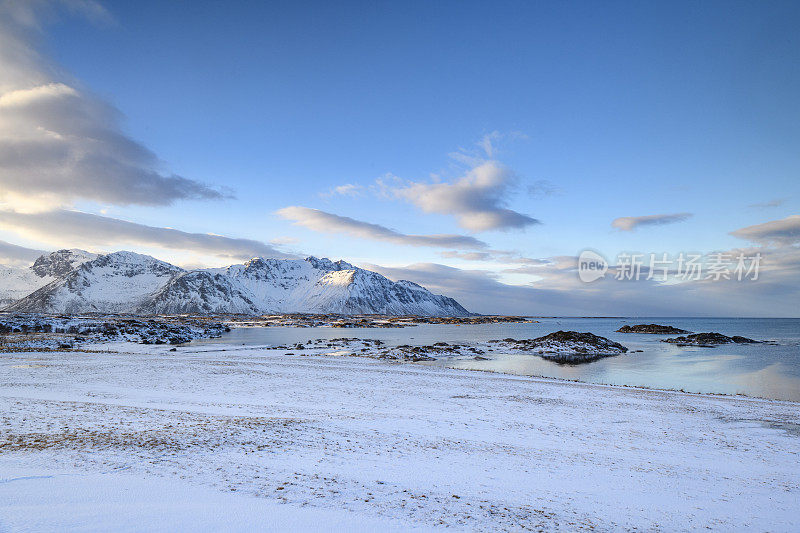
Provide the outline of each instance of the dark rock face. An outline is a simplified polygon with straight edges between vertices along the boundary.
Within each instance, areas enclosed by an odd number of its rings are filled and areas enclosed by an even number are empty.
[[[209,314],[231,312],[246,314],[256,314],[259,310],[258,306],[228,278],[220,274],[216,274],[206,271],[195,271],[180,274],[172,278],[166,285],[147,299],[137,311],[142,314]]]
[[[579,363],[590,362],[600,358],[622,354],[628,351],[627,347],[603,337],[586,332],[566,331],[558,331],[538,338],[525,340],[505,339],[501,341],[489,341],[506,347],[534,354],[559,363]]]
[[[355,270],[356,267],[342,260],[332,261],[327,258],[318,258],[310,256],[304,260],[316,268],[322,270],[340,271],[345,270]]]
[[[618,329],[617,332],[626,333],[660,334],[686,334],[691,332],[689,331],[670,326],[654,324],[639,324],[634,326],[625,325]]]
[[[64,249],[39,257],[30,268],[38,277],[64,277],[72,271],[82,262],[92,258],[92,254],[77,250],[72,250]]]
[[[734,336],[730,337],[716,332],[709,332],[707,333],[700,333],[672,338],[663,340],[663,342],[671,343],[681,346],[692,346],[711,347],[719,345],[735,343],[736,344],[751,344],[761,342],[741,336]]]

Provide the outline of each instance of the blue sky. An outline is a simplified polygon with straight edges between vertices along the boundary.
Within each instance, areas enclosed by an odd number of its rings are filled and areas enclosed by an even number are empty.
[[[284,211],[293,205],[412,235],[463,235],[483,241],[485,249],[512,252],[517,257],[546,260],[593,248],[612,258],[621,251],[666,252],[727,250],[776,244],[767,237],[749,240],[729,234],[742,228],[780,221],[798,213],[800,154],[800,6],[795,2],[386,2],[112,2],[65,1],[43,4],[26,17],[19,14],[0,30],[40,55],[34,62],[5,59],[20,75],[2,91],[30,90],[32,81],[65,84],[93,103],[112,106],[122,114],[120,121],[104,118],[103,126],[149,149],[158,160],[135,163],[168,177],[174,174],[224,193],[223,199],[183,192],[153,203],[111,194],[76,193],[58,207],[154,227],[258,241],[282,253],[327,256],[396,270],[409,265],[439,265],[480,272],[495,282],[547,288],[548,275],[511,273],[502,258],[478,261],[441,256],[457,247],[422,246],[353,230],[346,221],[309,223],[308,211]],[[9,215],[0,227],[0,239],[34,249],[76,245],[103,250],[116,247],[113,239],[90,241],[91,231],[51,238],[23,227]],[[181,249],[128,239],[124,245],[185,264],[224,264],[237,254]],[[451,185],[488,161],[502,170],[487,189],[464,191],[460,203],[449,200],[455,189],[443,189],[438,201],[429,200],[435,184]],[[629,232],[611,225],[616,218],[685,214],[656,224],[635,224]],[[502,221],[478,224],[477,205],[493,215],[504,209]],[[35,193],[8,185],[12,199],[40,200]],[[781,237],[781,254],[794,254],[798,242]],[[508,222],[518,215],[540,221],[534,224]],[[345,184],[350,194],[330,193]]]

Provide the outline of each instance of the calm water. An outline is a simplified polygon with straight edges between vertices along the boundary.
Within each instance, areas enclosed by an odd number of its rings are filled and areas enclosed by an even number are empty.
[[[588,332],[607,337],[641,353],[630,353],[580,365],[560,365],[535,356],[489,353],[490,361],[478,361],[468,358],[447,358],[429,364],[464,369],[488,370],[512,374],[554,377],[596,383],[639,386],[700,392],[739,394],[777,399],[800,401],[800,319],[655,318],[647,319],[549,318],[533,324],[490,324],[470,326],[428,325],[399,329],[267,328],[236,329],[220,339],[199,341],[203,344],[218,342],[251,345],[273,345],[300,342],[315,338],[355,337],[379,339],[391,344],[431,344],[438,341],[453,343],[479,342],[510,337],[519,339],[537,337],[560,329]],[[651,322],[670,325],[695,332],[714,332],[776,342],[780,345],[736,345],[711,348],[678,347],[658,341],[669,336],[615,333],[621,325]]]

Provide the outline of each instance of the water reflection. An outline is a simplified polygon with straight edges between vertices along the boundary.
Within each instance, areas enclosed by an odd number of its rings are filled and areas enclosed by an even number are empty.
[[[489,340],[510,337],[519,339],[537,337],[560,329],[593,332],[621,343],[633,350],[643,350],[580,365],[561,365],[533,356],[488,352],[486,361],[463,358],[447,358],[430,364],[455,368],[493,371],[519,375],[543,376],[597,383],[648,387],[701,392],[736,394],[800,401],[800,319],[725,319],[715,318],[601,319],[555,318],[532,324],[486,324],[470,326],[440,325],[424,325],[405,329],[264,328],[235,330],[221,339],[201,343],[220,342],[253,345],[273,345],[301,342],[318,338],[354,337],[379,339],[390,344],[425,345],[440,341],[452,343],[484,342]],[[757,339],[776,341],[779,345],[735,345],[712,348],[680,347],[659,341],[667,336],[615,333],[621,325],[649,322],[667,324],[696,332],[714,331],[729,335],[741,335]]]

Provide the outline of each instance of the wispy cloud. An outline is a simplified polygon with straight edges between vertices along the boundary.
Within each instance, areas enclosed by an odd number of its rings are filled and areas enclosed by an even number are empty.
[[[117,250],[124,246],[158,247],[168,250],[183,250],[198,254],[205,254],[241,260],[258,256],[275,257],[284,257],[288,255],[260,241],[210,234],[186,232],[170,228],[149,226],[119,219],[77,211],[59,209],[35,214],[0,210],[0,227],[58,247],[76,247]]]
[[[114,22],[114,18],[103,6],[100,2],[93,0],[4,0],[0,3],[5,17],[18,28],[25,30],[40,30],[42,19],[52,19],[58,10],[63,10],[70,14],[79,15],[97,24],[109,24]]]
[[[502,132],[495,130],[485,134],[472,147],[462,148],[447,155],[451,158],[461,163],[471,166],[477,166],[487,160],[496,160],[499,153],[498,147],[502,145],[503,141],[523,139],[528,139],[527,135],[521,132],[517,131]]]
[[[444,251],[439,253],[440,256],[447,259],[457,259],[467,261],[490,261],[494,259],[494,254],[490,252],[472,252],[450,251]]]
[[[534,198],[542,198],[561,194],[562,190],[550,181],[546,180],[538,180],[528,185],[527,189],[528,195]]]
[[[67,204],[82,199],[117,205],[167,205],[182,199],[221,199],[225,194],[200,182],[161,170],[162,164],[154,153],[124,134],[121,127],[122,115],[117,109],[68,80],[53,73],[60,71],[39,54],[37,47],[40,36],[40,16],[60,6],[96,17],[106,12],[95,1],[70,1],[0,2],[0,70],[3,74],[0,83],[0,199],[19,208],[22,204],[41,208]]]
[[[341,196],[356,197],[363,196],[365,188],[361,185],[360,185],[350,183],[342,185],[336,186],[320,194],[321,197],[328,197]]]
[[[654,226],[671,224],[685,221],[694,215],[690,213],[677,213],[673,214],[664,214],[628,217],[621,217],[612,221],[611,226],[624,231],[632,231],[642,226]]]
[[[483,150],[487,157],[491,159],[495,157],[495,152],[496,150],[495,145],[497,141],[501,138],[501,134],[497,131],[494,131],[490,133],[485,135],[481,139],[477,144]]]
[[[300,241],[294,237],[282,236],[284,237],[276,237],[269,240],[269,243],[275,245],[281,245],[296,244]]]
[[[784,197],[779,199],[774,199],[769,201],[757,203],[749,204],[748,207],[761,209],[764,208],[771,208],[778,207],[784,204],[786,200]]]
[[[485,161],[471,169],[463,176],[451,182],[430,183],[412,182],[408,185],[393,189],[394,194],[420,208],[423,212],[445,214],[455,216],[460,226],[471,231],[485,231],[489,230],[522,228],[539,223],[537,219],[506,207],[508,195],[517,181],[513,173],[496,161]]]
[[[764,244],[769,244],[790,245],[800,243],[800,215],[792,215],[785,218],[739,229],[731,232],[731,235],[753,242]]]
[[[489,250],[485,251],[472,252],[454,251],[445,251],[438,253],[441,257],[449,259],[457,259],[465,261],[475,261],[494,262],[508,264],[516,264],[530,266],[536,266],[548,264],[549,260],[545,259],[531,258],[525,257],[514,251],[498,250]]]
[[[487,247],[486,243],[469,236],[449,234],[417,235],[404,234],[377,224],[370,223],[306,207],[296,206],[291,206],[276,211],[277,215],[298,225],[316,232],[334,234],[345,234],[359,238],[412,246],[467,249],[478,249]]]

